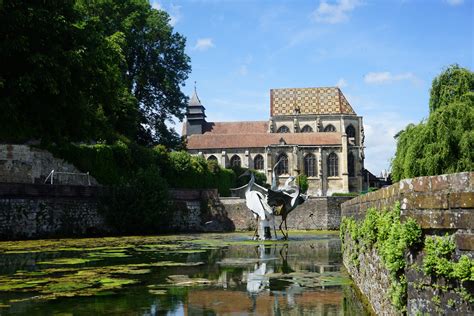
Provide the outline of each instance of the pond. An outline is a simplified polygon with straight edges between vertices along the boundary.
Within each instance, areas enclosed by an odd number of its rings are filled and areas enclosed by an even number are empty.
[[[367,313],[352,286],[352,282],[342,267],[341,244],[337,234],[316,232],[290,232],[290,241],[257,242],[250,239],[251,233],[210,234],[160,236],[118,237],[0,242],[0,315],[232,315],[363,315]]]

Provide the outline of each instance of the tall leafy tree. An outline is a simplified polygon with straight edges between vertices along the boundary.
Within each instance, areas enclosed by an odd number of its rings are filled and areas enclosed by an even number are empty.
[[[183,119],[187,99],[180,89],[191,70],[190,59],[185,53],[185,38],[178,33],[174,32],[170,24],[170,18],[166,12],[153,9],[147,0],[103,0],[87,1],[79,1],[81,9],[89,16],[98,18],[105,26],[105,35],[109,36],[117,32],[124,35],[125,42],[123,48],[125,59],[122,70],[128,89],[138,102],[138,110],[140,114],[140,122],[138,129],[137,139],[140,143],[147,144],[161,143],[168,145],[176,145],[179,140],[177,134],[168,128],[166,122],[175,117]]]
[[[458,101],[467,93],[474,91],[474,73],[456,64],[454,64],[445,69],[440,75],[433,80],[432,85],[429,104],[431,113],[443,106],[445,106],[453,102]]]
[[[169,26],[169,17],[164,11],[152,9],[147,0],[89,0],[41,1],[0,1],[0,105],[2,113],[0,117],[0,140],[24,140],[34,138],[53,141],[64,140],[113,140],[119,135],[124,135],[143,144],[161,143],[175,146],[179,141],[177,134],[166,126],[166,122],[174,117],[183,118],[187,98],[180,89],[190,71],[189,58],[184,52],[185,39]]]
[[[4,140],[23,140],[32,138],[46,140],[83,140],[107,138],[114,133],[114,125],[120,125],[122,120],[115,116],[125,112],[132,116],[131,120],[137,120],[137,115],[119,108],[131,100],[122,79],[119,64],[124,57],[121,52],[119,36],[104,37],[100,30],[100,20],[85,19],[75,7],[75,2],[70,0],[60,1],[24,1],[5,1],[0,3],[0,105],[2,114],[0,118],[0,137]]]
[[[392,178],[396,181],[406,178],[428,175],[433,175],[474,170],[474,112],[473,73],[469,70],[455,65],[448,68],[433,80],[430,102],[430,114],[427,120],[417,125],[410,124],[405,130],[397,134],[397,150],[392,162]]]

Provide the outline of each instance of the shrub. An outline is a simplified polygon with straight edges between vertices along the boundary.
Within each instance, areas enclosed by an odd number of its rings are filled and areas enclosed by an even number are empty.
[[[161,177],[158,168],[154,167],[146,169],[140,169],[134,175],[124,182],[113,186],[108,194],[102,198],[99,209],[105,217],[108,223],[120,233],[130,234],[139,233],[157,233],[167,231],[171,211],[169,206],[168,191],[168,187],[165,179]]]

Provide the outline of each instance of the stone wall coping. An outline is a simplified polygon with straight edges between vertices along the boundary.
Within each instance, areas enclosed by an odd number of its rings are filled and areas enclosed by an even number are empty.
[[[470,229],[474,220],[474,172],[463,172],[461,173],[421,177],[410,179],[406,179],[377,191],[368,193],[345,202],[341,206],[341,216],[349,216],[359,219],[363,218],[367,209],[373,207],[378,209],[389,208],[396,202],[400,202],[401,218],[412,217],[420,224],[423,229]]]
[[[59,197],[63,198],[67,197],[78,198],[93,198],[98,196],[105,188],[101,186],[64,185],[39,184],[19,183],[0,183],[0,197],[5,198],[38,198]]]

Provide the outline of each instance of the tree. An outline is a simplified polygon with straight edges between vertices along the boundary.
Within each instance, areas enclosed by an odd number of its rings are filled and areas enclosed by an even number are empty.
[[[177,134],[166,126],[166,122],[175,117],[183,119],[187,98],[180,90],[190,71],[190,59],[185,53],[185,38],[178,33],[173,32],[173,28],[169,24],[170,18],[166,12],[153,9],[147,0],[128,0],[124,1],[106,0],[85,1],[79,1],[81,9],[90,17],[94,17],[102,21],[105,27],[105,35],[110,36],[118,32],[124,35],[125,42],[123,49],[125,60],[122,70],[122,74],[125,79],[129,92],[137,99],[140,118],[136,140],[143,144],[149,145],[158,143],[170,145],[179,145],[179,139]]]
[[[406,129],[397,134],[397,148],[395,156],[392,161],[392,178],[396,181],[406,178],[428,175],[433,175],[474,170],[474,94],[472,90],[472,83],[473,73],[467,69],[456,66],[451,66],[434,79],[431,92],[430,107],[431,112],[427,120],[417,125],[410,124]]]
[[[445,106],[455,101],[459,101],[466,93],[474,91],[474,73],[456,64],[454,64],[445,69],[440,75],[433,80],[430,95],[430,99],[429,103],[430,107],[430,113],[431,113],[443,106]]]
[[[169,25],[170,17],[163,11],[152,9],[147,0],[99,0],[31,1],[0,1],[0,105],[2,113],[0,117],[0,139],[14,141],[35,138],[53,142],[103,140],[111,142],[121,135],[145,145],[160,143],[167,145],[179,145],[180,141],[177,133],[167,127],[166,122],[175,117],[183,119],[187,98],[180,90],[190,71],[189,58],[184,52],[185,39]]]
[[[95,19],[85,19],[76,9],[73,1],[9,1],[0,3],[0,105],[2,113],[0,117],[0,138],[4,140],[24,140],[32,138],[55,141],[62,140],[82,140],[106,138],[114,133],[114,127],[135,120],[133,110],[122,108],[131,98],[122,82],[119,64],[123,58],[120,47],[121,37],[117,35],[106,37],[102,35],[100,21]],[[123,120],[122,112],[130,116],[130,120]]]

